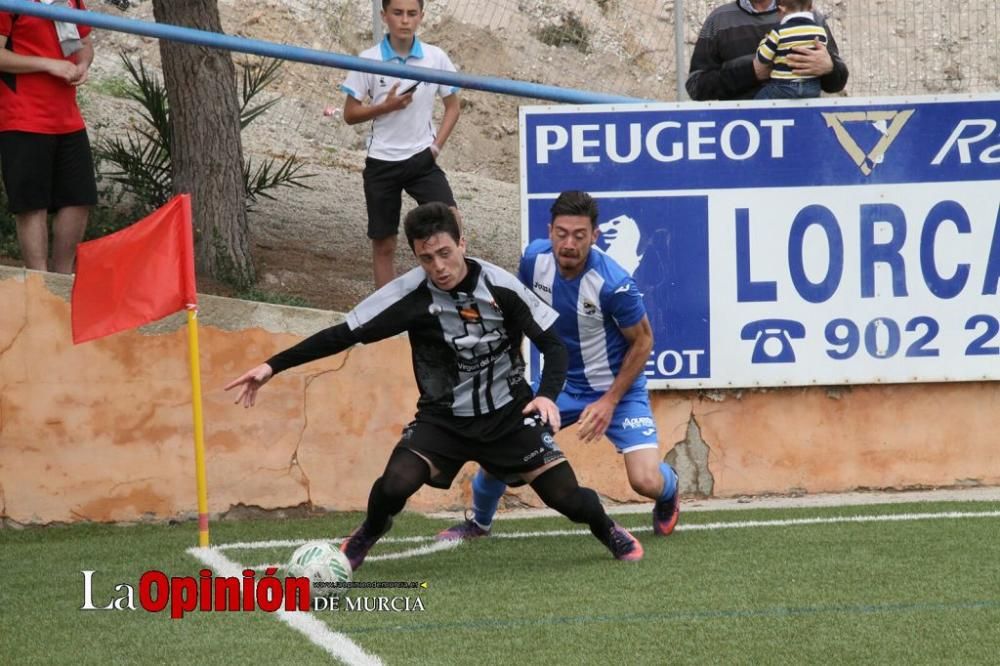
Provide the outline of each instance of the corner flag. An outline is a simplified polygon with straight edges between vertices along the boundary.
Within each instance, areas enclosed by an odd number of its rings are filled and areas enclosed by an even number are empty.
[[[77,344],[143,325],[179,311],[197,306],[194,263],[191,204],[189,195],[179,195],[147,217],[122,230],[102,238],[79,244],[77,252],[77,266],[71,301],[73,341]]]
[[[77,344],[143,325],[182,310],[187,310],[189,353],[192,388],[192,400],[199,527],[199,546],[209,546],[208,516],[199,354],[197,328],[197,300],[194,265],[192,212],[190,195],[182,193],[145,218],[120,231],[78,246],[76,273],[71,296],[72,341]]]

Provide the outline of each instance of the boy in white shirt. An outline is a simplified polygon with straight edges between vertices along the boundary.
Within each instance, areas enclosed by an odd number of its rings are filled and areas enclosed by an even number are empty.
[[[347,95],[342,116],[348,124],[372,121],[367,157],[363,174],[368,220],[368,236],[372,240],[375,287],[379,288],[395,277],[393,265],[404,189],[418,204],[442,202],[455,209],[455,199],[444,172],[437,164],[436,159],[456,124],[460,111],[458,88],[432,83],[401,79],[388,76],[351,71],[341,88]],[[359,54],[362,58],[424,67],[446,71],[456,71],[447,54],[439,48],[418,40],[416,32],[423,18],[423,0],[382,0],[382,17],[389,31],[382,42]],[[443,98],[444,114],[440,127],[435,131],[433,120],[434,103],[437,95]]]

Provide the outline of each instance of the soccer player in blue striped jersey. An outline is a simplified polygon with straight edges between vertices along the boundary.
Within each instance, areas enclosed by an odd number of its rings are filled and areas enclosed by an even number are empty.
[[[679,509],[676,472],[660,458],[656,423],[653,418],[643,372],[653,346],[653,336],[641,295],[630,274],[594,244],[599,236],[597,203],[588,193],[577,191],[563,192],[552,205],[548,240],[536,240],[527,247],[519,268],[519,279],[560,314],[554,327],[570,353],[566,384],[556,400],[563,426],[579,423],[578,438],[589,443],[605,434],[623,456],[630,485],[639,494],[654,500],[653,533],[668,536],[677,524]],[[473,481],[473,517],[438,534],[439,539],[473,538],[487,535],[506,485],[480,469]]]

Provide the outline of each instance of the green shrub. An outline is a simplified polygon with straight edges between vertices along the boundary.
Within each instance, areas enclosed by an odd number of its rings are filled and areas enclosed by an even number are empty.
[[[556,47],[571,46],[586,54],[590,49],[590,32],[575,12],[570,11],[561,16],[559,24],[551,24],[539,29],[536,35],[541,42]]]
[[[139,103],[142,124],[121,136],[100,140],[95,147],[95,158],[108,165],[103,174],[119,185],[148,212],[166,203],[173,194],[171,151],[172,123],[166,88],[160,79],[141,62],[135,63],[122,51],[120,56],[129,79],[125,88],[126,97]],[[274,199],[267,191],[274,188],[287,186],[311,189],[302,181],[314,175],[301,173],[304,163],[294,155],[280,162],[270,157],[255,166],[249,158],[244,161],[243,172],[248,207],[260,197]],[[262,64],[242,63],[240,125],[242,130],[278,102],[279,96],[260,103],[254,103],[262,91],[278,79],[281,61],[271,60]]]

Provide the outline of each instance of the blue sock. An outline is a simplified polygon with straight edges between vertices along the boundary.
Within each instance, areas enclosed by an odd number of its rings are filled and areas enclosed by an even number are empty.
[[[499,502],[507,487],[502,481],[486,474],[481,468],[477,473],[472,482],[473,494],[473,520],[484,529],[489,529],[498,508]]]
[[[659,499],[661,501],[669,500],[674,496],[677,490],[677,474],[669,464],[661,461],[659,469],[664,479],[664,483],[663,490]]]

